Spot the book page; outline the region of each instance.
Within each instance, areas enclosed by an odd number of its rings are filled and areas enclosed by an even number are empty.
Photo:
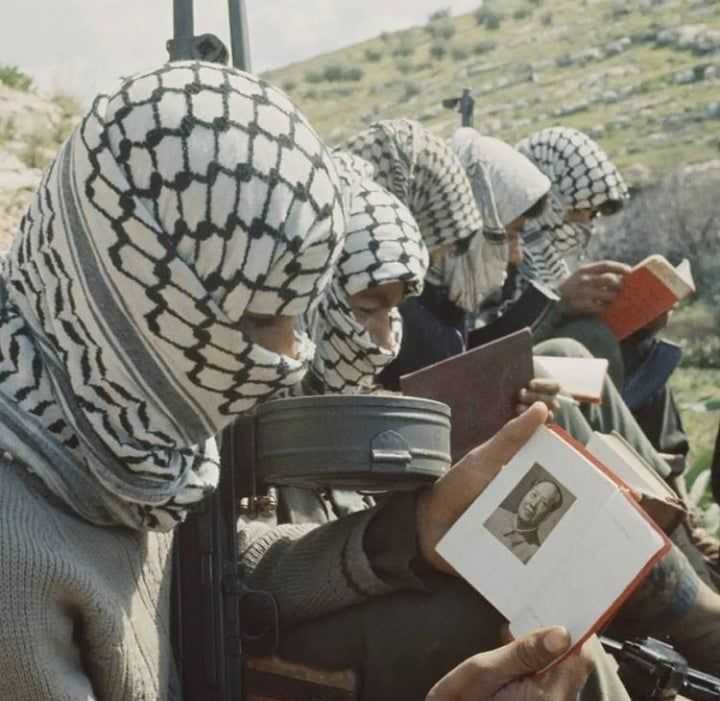
[[[650,558],[664,546],[664,540],[610,478],[601,472],[576,450],[545,427],[540,427],[527,444],[501,472],[440,541],[437,550],[456,570],[511,622],[511,630],[519,634],[541,625],[566,625],[575,641],[580,640],[633,580]]]
[[[549,377],[555,380],[560,384],[562,392],[571,396],[580,401],[585,401],[597,403],[601,402],[604,382],[607,372],[608,360],[604,358],[585,358],[557,357],[534,355],[535,377]]]
[[[670,497],[677,500],[677,496],[672,490],[637,453],[622,437],[616,434],[606,435],[595,432],[587,445],[587,449],[616,474],[633,489],[655,495],[663,499]]]

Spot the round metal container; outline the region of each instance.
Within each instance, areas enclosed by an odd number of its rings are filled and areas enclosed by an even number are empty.
[[[317,489],[328,488],[382,490],[412,489],[435,480],[450,467],[450,408],[439,402],[414,397],[375,395],[323,395],[276,400],[262,404],[257,411],[256,443],[258,476],[267,484],[300,486]]]

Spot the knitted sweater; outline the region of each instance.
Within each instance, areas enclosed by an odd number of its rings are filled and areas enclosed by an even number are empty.
[[[418,557],[415,522],[415,494],[397,494],[389,497],[375,507],[323,524],[288,524],[278,525],[252,521],[242,526],[240,534],[240,557],[242,570],[249,587],[270,591],[276,599],[282,624],[293,624],[312,619],[361,603],[369,598],[401,590],[428,591],[422,577],[422,565]]]

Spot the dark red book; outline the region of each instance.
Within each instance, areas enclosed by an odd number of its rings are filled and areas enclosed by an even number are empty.
[[[457,461],[470,450],[490,438],[506,423],[516,415],[516,407],[520,390],[527,387],[533,378],[532,337],[529,329],[524,329],[400,378],[400,386],[404,394],[443,402],[451,407],[451,449],[453,461]]]

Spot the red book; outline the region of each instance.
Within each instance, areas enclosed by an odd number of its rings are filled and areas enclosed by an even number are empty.
[[[624,277],[622,290],[616,298],[605,310],[600,317],[610,328],[618,339],[622,340],[650,323],[674,307],[676,303],[694,293],[695,287],[689,263],[686,259],[678,267],[674,267],[661,255],[652,255],[639,263]]]

